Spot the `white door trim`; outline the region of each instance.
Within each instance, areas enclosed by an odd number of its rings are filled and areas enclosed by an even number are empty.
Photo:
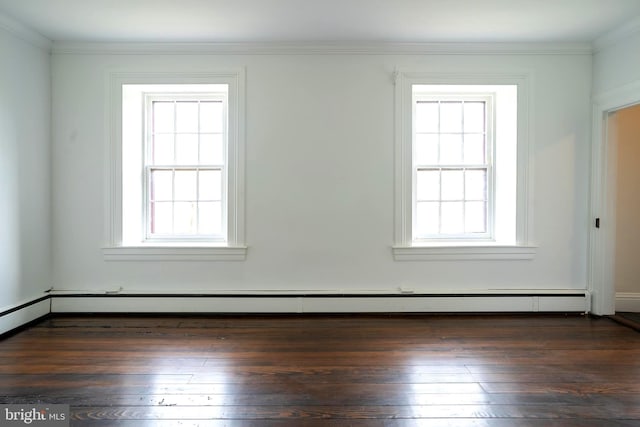
[[[615,294],[614,275],[615,253],[615,219],[616,197],[615,193],[616,161],[612,148],[607,137],[607,117],[609,113],[640,103],[640,80],[629,84],[594,96],[593,103],[592,156],[591,189],[591,214],[592,224],[590,228],[589,275],[589,290],[592,296],[592,312],[597,315],[609,315],[615,313]],[[600,218],[600,228],[595,227],[595,218]]]

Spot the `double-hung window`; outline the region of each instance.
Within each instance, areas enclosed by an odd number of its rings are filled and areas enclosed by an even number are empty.
[[[423,94],[418,91],[414,93],[413,110],[413,210],[413,241],[435,239],[490,239],[493,235],[492,219],[494,186],[492,161],[494,144],[492,131],[494,97],[490,94]]]
[[[247,254],[244,239],[244,71],[239,70],[210,74],[198,73],[194,74],[114,73],[111,77],[111,108],[108,181],[109,197],[107,216],[107,245],[103,251],[106,260],[243,260]]]
[[[404,72],[397,72],[396,77],[396,189],[394,258],[398,260],[497,259],[530,259],[535,252],[529,241],[529,181],[528,110],[528,75],[450,75]]]
[[[144,172],[145,224],[146,240],[200,240],[225,241],[227,191],[225,183],[226,171],[225,152],[227,137],[226,127],[227,109],[227,92],[221,91],[217,93],[193,94],[145,94],[146,129],[145,136],[146,143]]]

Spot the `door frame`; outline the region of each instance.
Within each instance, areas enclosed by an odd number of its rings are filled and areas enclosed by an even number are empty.
[[[615,285],[614,281],[615,251],[616,169],[615,148],[608,139],[607,119],[609,114],[618,110],[640,104],[640,80],[633,83],[593,96],[592,137],[591,206],[591,222],[589,236],[589,281],[588,285],[591,296],[591,311],[597,315],[609,315],[615,313]],[[596,218],[599,218],[599,228],[596,227]]]

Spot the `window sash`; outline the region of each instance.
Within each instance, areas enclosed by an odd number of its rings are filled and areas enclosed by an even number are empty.
[[[145,207],[146,227],[146,240],[174,240],[178,238],[182,240],[193,240],[224,241],[224,214],[226,201],[224,195],[224,184],[225,169],[220,167],[186,166],[175,167],[165,166],[160,167],[154,166],[147,166],[144,171],[146,187]],[[181,232],[176,232],[175,212],[176,204],[190,204],[195,205],[195,233]],[[171,233],[154,232],[155,218],[153,209],[160,204],[171,205]],[[195,186],[192,197],[176,197],[176,172],[193,172],[195,176]],[[201,172],[220,172],[219,197],[202,197],[203,190],[201,186]],[[171,197],[157,198],[154,193],[153,172],[171,172]],[[202,211],[208,205],[219,205],[219,214],[220,218],[218,222],[220,232],[200,232],[206,223],[200,216]]]
[[[412,110],[412,238],[413,242],[445,240],[492,240],[494,235],[494,204],[495,182],[493,163],[495,146],[494,131],[494,95],[489,93],[485,94],[437,93],[413,93]],[[484,103],[484,127],[481,131],[477,129],[467,129],[465,123],[465,103]],[[472,199],[467,197],[467,171],[484,171],[484,197]],[[482,135],[484,146],[483,160],[477,164],[478,156],[472,162],[466,162],[465,141],[469,135]],[[442,172],[459,172],[461,177],[460,196],[456,198],[443,197]],[[460,105],[461,122],[454,128],[442,129],[441,104]],[[420,103],[432,103],[437,105],[437,126],[428,126],[417,122],[417,110]],[[432,187],[430,193],[431,199],[424,199],[424,188],[419,188],[419,175],[425,172],[438,172],[438,187],[436,192]],[[459,136],[459,152],[451,157],[458,162],[452,163],[442,153],[443,137]],[[418,139],[425,136],[435,138],[437,148],[435,154],[432,146],[429,155],[419,156]],[[477,214],[484,217],[483,231],[478,231],[478,223],[471,225],[469,209],[473,204]],[[458,229],[444,223],[457,215]],[[437,217],[437,224],[426,222],[432,220]],[[481,202],[483,205],[480,213],[477,208]]]
[[[227,185],[228,115],[227,93],[147,93],[144,98],[145,106],[145,139],[143,159],[143,178],[144,182],[143,195],[143,230],[145,230],[145,241],[196,241],[227,242],[227,218],[228,190]],[[206,200],[200,199],[201,172],[216,172],[220,172],[220,200]],[[215,131],[202,132],[201,113],[201,104],[207,102],[221,103],[220,128]],[[157,102],[173,103],[173,120],[172,129],[156,132],[154,125],[154,105]],[[159,201],[154,199],[152,194],[153,174],[162,171],[171,171],[171,198]],[[180,102],[198,103],[197,124],[195,129],[178,129],[178,106]],[[195,187],[191,190],[196,196],[191,200],[176,198],[176,172],[195,172]],[[219,205],[219,220],[216,232],[203,232],[201,213],[205,203]],[[155,223],[158,217],[154,215],[160,202],[171,207],[171,223],[170,232],[164,233],[156,232]],[[162,162],[157,162],[153,155],[156,136],[167,136],[172,145],[172,161],[165,158]],[[178,139],[184,136],[195,136],[197,154],[189,159],[191,163],[180,161]],[[217,135],[221,137],[221,146],[219,155],[204,159],[202,153],[203,136]],[[176,206],[190,204],[195,216],[195,229],[193,224],[176,224]],[[204,160],[218,160],[213,162],[202,162]]]

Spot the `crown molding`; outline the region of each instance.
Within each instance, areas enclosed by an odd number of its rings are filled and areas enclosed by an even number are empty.
[[[37,32],[14,19],[0,13],[0,29],[4,30],[18,38],[33,45],[34,46],[48,52],[51,51],[53,42]]]
[[[635,34],[640,32],[640,16],[639,16],[596,39],[593,43],[593,51],[596,53],[602,50],[628,38]]]
[[[142,43],[135,42],[122,43],[53,42],[52,53],[59,55],[71,54],[130,55],[190,55],[194,54],[229,55],[319,55],[323,54],[330,55],[490,55],[592,55],[591,43],[435,43],[347,42],[318,43],[312,42],[290,43]]]

